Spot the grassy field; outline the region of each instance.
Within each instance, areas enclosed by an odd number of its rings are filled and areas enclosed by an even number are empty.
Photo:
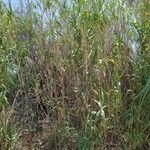
[[[18,8],[13,8],[10,0],[8,5],[2,0],[0,2],[0,150],[150,150],[150,47],[150,1],[148,0],[113,0],[52,0],[20,1]]]

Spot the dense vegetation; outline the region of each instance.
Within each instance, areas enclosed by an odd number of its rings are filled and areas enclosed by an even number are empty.
[[[69,1],[65,0],[38,0],[35,2],[27,0],[29,2],[21,1],[17,9],[12,8],[11,2],[7,5],[2,1],[0,1],[0,150],[7,150],[11,149],[22,150],[30,149],[57,150],[109,150],[114,149],[119,150],[148,150],[150,146],[149,142],[150,138],[149,128],[150,124],[150,114],[149,110],[150,106],[150,0],[142,0],[138,2],[135,0],[109,0],[105,1],[101,0],[73,0]]]

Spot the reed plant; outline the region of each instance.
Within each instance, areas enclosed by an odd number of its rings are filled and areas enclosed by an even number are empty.
[[[149,0],[136,1],[112,0],[114,1],[92,0],[56,0],[52,1],[48,0],[24,1],[20,1],[16,9],[12,7],[11,0],[7,6],[5,1],[0,1],[0,149],[54,149],[58,150],[69,149],[89,150],[134,149],[142,149],[146,150],[150,149],[149,136],[150,116],[149,112],[150,100],[150,42],[150,4]]]

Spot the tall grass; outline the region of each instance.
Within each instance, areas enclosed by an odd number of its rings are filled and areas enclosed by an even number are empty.
[[[8,7],[2,0],[0,4],[0,58],[0,116],[0,149],[77,149],[81,150],[104,149],[149,149],[150,145],[149,140],[149,134],[150,116],[149,112],[150,86],[150,60],[149,56],[150,48],[150,23],[149,19],[150,9],[150,2],[147,0],[140,1],[139,3],[116,0],[110,1],[95,0],[49,1],[36,0],[36,2],[30,1],[21,4],[17,10],[13,9],[10,4]]]

